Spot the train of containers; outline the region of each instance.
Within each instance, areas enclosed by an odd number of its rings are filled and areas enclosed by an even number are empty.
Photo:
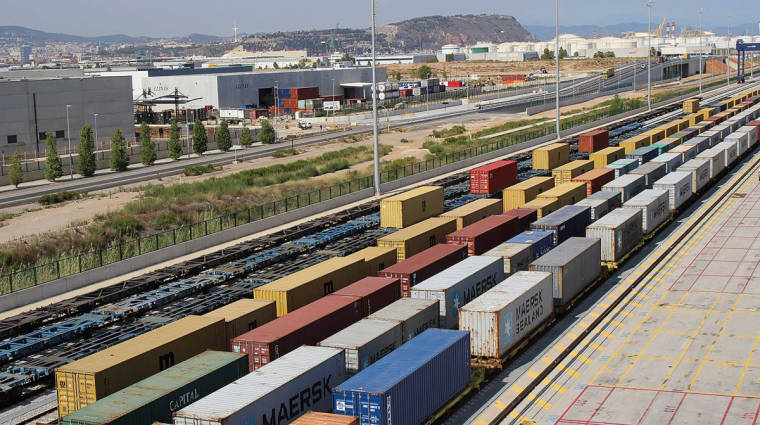
[[[518,184],[515,161],[500,161],[471,171],[473,191],[483,197],[463,207],[444,212],[442,187],[422,187],[381,201],[381,226],[399,230],[377,241],[379,248],[369,248],[343,258],[334,258],[255,289],[253,300],[241,300],[202,316],[189,316],[56,369],[56,387],[62,424],[147,423],[172,420],[175,424],[310,423],[321,420],[311,411],[358,417],[360,406],[369,404],[371,414],[336,423],[386,424],[394,421],[418,425],[470,384],[470,362],[502,362],[518,344],[570,305],[602,275],[602,264],[619,262],[684,204],[758,143],[757,90],[697,111],[701,118],[689,115],[646,132],[649,145],[639,146],[641,134],[625,147],[608,147],[604,131],[581,135],[579,148],[590,151],[590,160],[569,161],[569,146],[555,143],[534,151],[534,168],[553,167],[552,177],[534,177]],[[707,123],[656,158],[640,150],[631,156],[640,166],[613,179],[616,168],[607,166],[622,158],[617,148],[633,152],[702,122]],[[553,213],[527,207],[537,199],[554,205]],[[674,154],[682,156],[677,166],[670,158],[658,163],[659,157]],[[426,394],[415,400],[398,394]],[[424,389],[434,381],[435,395]],[[502,200],[488,198],[502,192]],[[627,184],[614,184],[627,176]],[[663,176],[661,168],[672,166]]]

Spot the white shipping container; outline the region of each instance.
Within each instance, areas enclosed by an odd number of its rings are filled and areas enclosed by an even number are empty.
[[[720,139],[711,145],[714,146],[721,141],[725,137],[729,135],[732,131],[730,127],[731,126],[726,125],[722,123],[722,124],[719,125],[712,128],[712,130],[718,132],[720,135]]]
[[[668,152],[671,153],[680,153],[683,158],[683,163],[691,159],[695,158],[698,153],[699,149],[696,145],[682,144],[683,148],[679,148],[683,151],[679,152]]]
[[[541,257],[535,260],[530,266],[530,271],[540,271],[552,273],[553,296],[555,305],[566,305],[599,277],[601,273],[601,243],[599,239],[591,238],[571,237]]]
[[[712,145],[711,140],[711,136],[719,134],[716,132],[706,131],[698,136],[688,140],[683,143],[685,145],[692,145],[697,147],[697,154],[705,150],[709,149]],[[708,133],[713,133],[709,135]]]
[[[752,146],[758,141],[758,127],[757,127],[753,125],[745,125],[738,130],[739,132],[743,132],[748,134],[748,137],[749,145]]]
[[[653,189],[666,190],[669,192],[669,207],[671,211],[674,211],[691,198],[693,194],[691,173],[683,172],[676,171],[667,175],[653,184]]]
[[[507,243],[505,242],[490,250],[483,254],[486,256],[501,257],[504,261],[504,271],[505,275],[510,275],[521,270],[527,270],[530,263],[533,259],[533,250],[531,244],[515,243]]]
[[[367,317],[366,319],[390,321],[401,324],[402,339],[404,343],[410,340],[424,331],[429,328],[435,328],[439,327],[439,313],[440,309],[438,300],[428,300],[409,298],[401,298]]]
[[[345,381],[347,377],[345,370],[345,358],[342,350],[324,347],[303,346],[229,384],[174,413],[174,425],[233,425],[275,423],[283,425],[290,423],[308,411],[327,412],[331,411],[333,402],[331,395],[333,387]]]
[[[593,223],[586,228],[586,237],[591,238],[599,238],[601,242],[601,261],[616,262],[631,251],[642,240],[642,213],[640,210],[631,208],[618,208]]]
[[[597,220],[605,215],[609,212],[609,203],[607,200],[595,198],[585,198],[575,203],[574,205],[579,206],[589,207],[591,211],[591,220],[593,221]]]
[[[725,164],[727,168],[731,167],[735,163],[738,157],[737,141],[724,141],[715,146],[715,149],[722,149],[725,153]]]
[[[662,163],[666,164],[667,169],[666,170],[667,173],[674,171],[678,167],[683,164],[683,156],[679,154],[675,153],[664,153],[654,158],[651,162],[658,163]]]
[[[402,336],[401,323],[384,320],[363,319],[318,343],[319,346],[336,348],[344,350],[347,372],[351,374],[359,372],[391,352],[402,344]]]
[[[219,114],[220,118],[237,119],[246,119],[245,109],[234,108],[236,109],[220,109]]]
[[[725,151],[716,147],[707,150],[697,155],[697,158],[704,159],[708,159],[710,164],[710,178],[713,179],[720,173],[725,169]]]
[[[615,179],[607,183],[602,186],[602,191],[613,192],[620,193],[622,203],[644,190],[645,186],[645,177],[641,175],[627,174]]]
[[[471,256],[460,262],[416,285],[411,288],[410,294],[412,298],[440,300],[440,316],[439,323],[441,328],[456,328],[458,323],[458,312],[461,307],[485,292],[504,279],[504,272],[503,257]]]
[[[747,132],[741,130],[746,127],[742,127],[727,137],[724,141],[729,142],[736,140],[737,150],[737,155],[740,156],[750,149],[750,144],[749,140],[751,135]]]
[[[692,188],[695,193],[703,188],[710,180],[710,160],[703,158],[696,158],[689,161],[678,168],[677,171],[687,171],[692,173]]]
[[[518,272],[462,308],[459,314],[459,330],[470,331],[470,349],[473,356],[500,358],[532,331],[552,316],[553,308],[552,283],[552,274],[545,272]]]
[[[670,214],[669,201],[669,193],[667,190],[653,189],[649,189],[642,192],[635,197],[624,203],[624,208],[633,208],[641,210],[642,214],[642,230],[645,235],[651,233],[668,218]]]

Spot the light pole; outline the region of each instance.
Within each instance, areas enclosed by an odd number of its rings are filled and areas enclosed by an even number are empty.
[[[647,0],[648,14],[648,70],[647,74],[648,80],[648,91],[647,98],[648,110],[651,111],[651,59],[652,43],[651,36],[652,38],[651,24],[651,20],[652,8],[654,4],[654,0]]]
[[[380,189],[379,158],[379,142],[378,133],[377,110],[377,92],[376,69],[375,27],[375,0],[371,0],[371,38],[372,46],[371,50],[372,56],[372,82],[373,86],[372,94],[373,128],[374,167],[374,177],[375,195],[378,196],[381,194]]]
[[[94,128],[95,144],[97,147],[98,139],[98,131],[97,120],[98,114],[96,113],[94,113]],[[103,148],[101,145],[101,149]]]
[[[698,9],[699,17],[699,94],[702,95],[702,76],[703,72],[702,63],[702,57],[703,53],[702,48],[702,16],[704,12],[703,8]]]
[[[331,101],[335,102],[335,78],[332,78],[332,84]],[[328,117],[329,115],[329,110],[328,112]],[[334,118],[334,114],[333,112],[333,116]]]
[[[730,56],[731,52],[730,51],[731,40],[730,23],[731,16],[732,15],[728,14],[728,36],[726,54],[726,76],[727,86],[730,85],[730,71],[729,73]]]
[[[556,84],[555,88],[556,110],[556,129],[557,139],[559,140],[561,136],[560,123],[560,77],[559,54],[559,0],[556,0],[555,21],[555,50],[556,72]]]
[[[70,179],[73,180],[73,157],[71,149],[70,125],[69,116],[69,110],[71,106],[70,104],[67,104],[66,107],[67,132],[68,145],[68,149],[70,166]]]

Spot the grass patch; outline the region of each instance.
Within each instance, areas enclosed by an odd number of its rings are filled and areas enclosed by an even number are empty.
[[[285,149],[279,150],[277,151],[272,154],[272,157],[277,158],[282,158],[290,156],[294,156],[300,153],[297,149],[291,148],[287,148],[289,149]]]
[[[216,168],[211,164],[207,165],[189,166],[184,169],[182,173],[186,176],[198,176],[216,171],[222,167]]]
[[[515,121],[507,122],[498,126],[476,132],[472,134],[473,138],[478,138],[501,132],[515,129],[516,128],[532,125],[543,122],[548,120],[548,118],[539,118],[535,119],[531,119]]]
[[[66,201],[79,199],[81,197],[80,193],[72,191],[62,191],[56,193],[50,194],[46,194],[41,196],[38,201],[41,204],[46,206],[64,202]]]
[[[443,138],[460,135],[466,132],[466,128],[460,125],[456,125],[448,129],[438,130],[433,130],[432,135],[435,138]]]

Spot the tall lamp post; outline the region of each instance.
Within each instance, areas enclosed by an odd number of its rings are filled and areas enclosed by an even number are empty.
[[[379,156],[379,148],[377,106],[377,92],[376,69],[375,26],[375,0],[371,0],[371,39],[372,45],[371,49],[372,57],[372,98],[373,132],[374,164],[374,177],[375,195],[378,196],[381,194],[380,189]]]
[[[702,49],[702,18],[704,11],[703,7],[698,10],[699,16],[699,73],[699,94],[702,95],[702,76],[703,72],[702,61],[703,52]]]
[[[648,8],[648,70],[647,74],[648,80],[648,91],[647,98],[648,110],[651,111],[651,60],[652,42],[651,19],[652,12],[652,8],[654,4],[654,0],[648,0],[646,4]]]
[[[71,105],[67,103],[66,108],[67,131],[68,148],[70,167],[70,179],[73,180],[73,156],[71,148],[70,126],[69,115],[69,110]]]
[[[559,54],[559,0],[556,0],[555,21],[555,51],[556,73],[555,97],[556,103],[556,132],[558,141],[561,137],[560,120],[560,77]]]
[[[97,147],[98,139],[98,131],[97,118],[99,114],[97,113],[95,113],[93,114],[94,118],[94,128],[95,144]],[[102,145],[101,148],[102,150]]]
[[[731,51],[730,53],[731,39],[730,25],[731,23],[731,16],[732,15],[728,14],[728,29],[727,34],[728,36],[726,54],[726,77],[727,85],[730,85],[730,71],[729,69],[730,59]]]

